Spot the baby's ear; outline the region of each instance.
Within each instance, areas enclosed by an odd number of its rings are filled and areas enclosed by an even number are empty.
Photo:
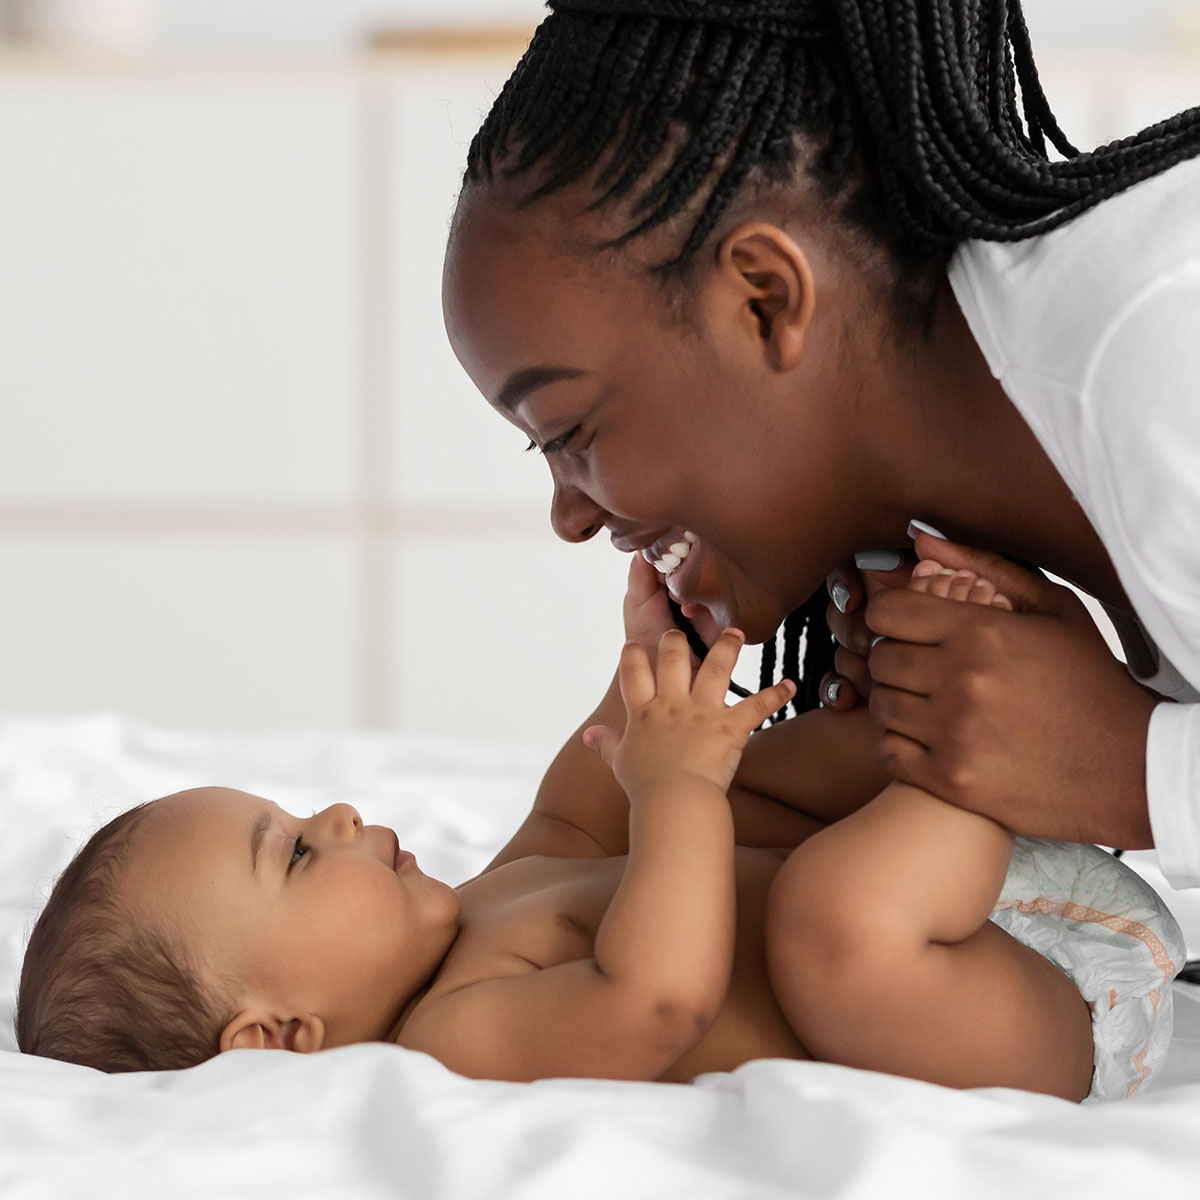
[[[243,1009],[226,1025],[219,1040],[220,1052],[236,1049],[284,1049],[302,1053],[311,1053],[321,1049],[325,1038],[325,1028],[322,1019],[314,1014],[288,1019],[282,1019],[260,1009]]]

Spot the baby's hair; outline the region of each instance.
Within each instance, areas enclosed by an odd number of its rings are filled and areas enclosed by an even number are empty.
[[[20,1051],[92,1067],[107,1072],[178,1069],[198,1064],[216,1055],[220,1030],[232,1015],[169,938],[137,917],[120,898],[120,871],[133,852],[137,833],[146,819],[148,804],[125,811],[91,836],[60,876],[31,933],[22,968],[14,1024]]]
[[[661,226],[707,189],[678,255],[651,269],[662,279],[679,278],[754,171],[770,184],[788,183],[800,158],[838,221],[864,232],[890,254],[896,313],[903,319],[925,322],[953,247],[962,239],[1019,240],[1051,230],[1089,208],[1200,151],[1200,107],[1087,153],[1080,153],[1062,134],[1040,85],[1020,0],[547,0],[550,10],[470,145],[464,183],[517,178],[539,167],[538,183],[520,202],[528,205],[605,165],[592,183],[594,209],[634,191],[630,227],[605,247],[615,247]],[[786,623],[785,662],[796,657],[800,631],[808,629],[805,679],[793,703],[797,711],[816,706],[819,675],[833,664],[821,592],[800,609],[807,617]],[[689,135],[670,148],[671,126],[682,126]],[[1051,162],[1048,144],[1066,158]],[[665,150],[671,163],[657,171]]]

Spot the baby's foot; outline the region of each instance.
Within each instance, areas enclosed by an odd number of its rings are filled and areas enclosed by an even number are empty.
[[[993,584],[969,570],[952,570],[931,559],[923,559],[914,567],[908,589],[949,599],[984,605],[989,605],[1012,611],[1014,607],[1007,597],[997,591]]]

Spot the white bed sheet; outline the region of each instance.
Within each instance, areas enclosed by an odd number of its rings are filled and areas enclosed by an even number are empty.
[[[215,782],[260,792],[300,815],[338,799],[355,803],[367,821],[393,825],[429,871],[455,883],[479,869],[523,817],[553,747],[518,749],[392,735],[307,733],[258,737],[174,733],[112,715],[72,719],[0,719],[0,988],[0,1195],[7,1200],[52,1197],[540,1197],[683,1196],[704,1198],[958,1196],[1098,1197],[1192,1190],[1200,1176],[1200,987],[1175,984],[1178,1028],[1159,1087],[1131,1101],[1085,1107],[1003,1088],[961,1092],[838,1066],[770,1060],[703,1077],[692,1086],[559,1080],[520,1085],[465,1080],[424,1055],[381,1044],[353,1046],[312,1056],[243,1050],[187,1072],[113,1076],[15,1053],[10,1012],[23,942],[56,873],[93,828],[131,804],[185,787]],[[1200,942],[1200,895],[1169,895],[1196,955]],[[1152,855],[1134,859],[1152,877]]]

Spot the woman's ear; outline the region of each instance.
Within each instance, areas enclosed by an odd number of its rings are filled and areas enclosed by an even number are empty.
[[[311,1053],[321,1049],[325,1039],[325,1027],[322,1019],[314,1014],[282,1019],[259,1007],[242,1009],[223,1029],[219,1041],[220,1052],[236,1049],[284,1049],[302,1053]]]
[[[775,370],[788,370],[798,365],[802,356],[805,337],[815,310],[815,285],[812,267],[807,256],[791,236],[778,227],[764,222],[753,222],[739,226],[727,235],[717,252],[720,272],[739,290],[748,321],[753,323],[767,356],[768,364]]]

